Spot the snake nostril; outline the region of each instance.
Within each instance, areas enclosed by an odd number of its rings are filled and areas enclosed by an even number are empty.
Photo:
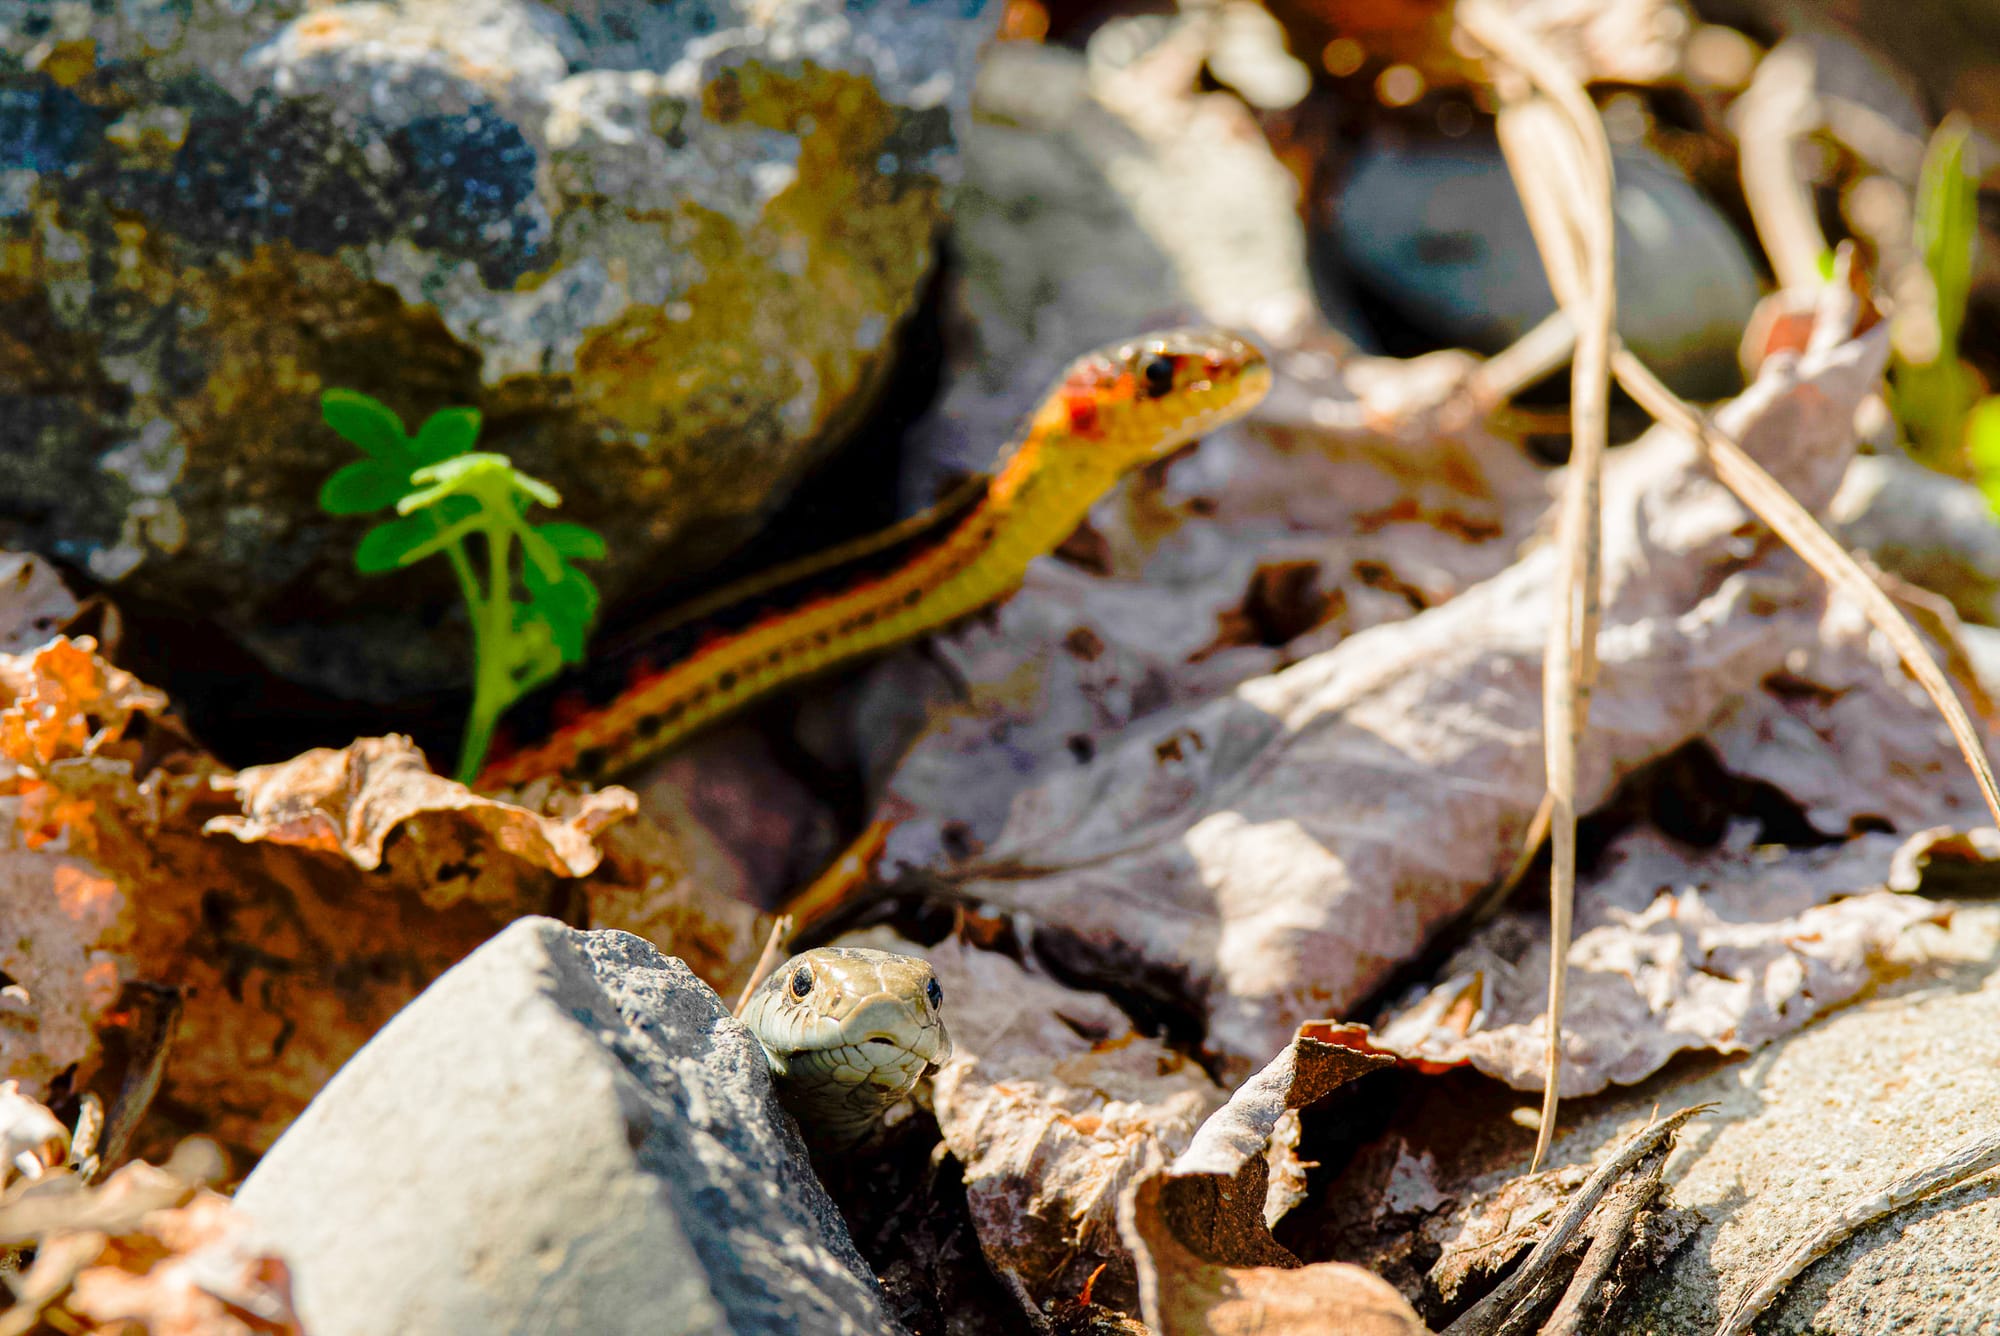
[[[893,1047],[899,1046],[893,1038],[881,1035],[874,1035],[868,1037],[864,1042],[871,1044],[876,1044]]]

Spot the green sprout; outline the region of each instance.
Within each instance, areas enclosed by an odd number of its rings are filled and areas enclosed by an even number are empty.
[[[1959,344],[1970,291],[1973,260],[1978,240],[1977,178],[1968,159],[1969,127],[1961,117],[1948,117],[1931,136],[1921,168],[1913,216],[1915,239],[1931,281],[1933,306],[1914,315],[1924,323],[1917,338],[1900,337],[1893,379],[1897,409],[1916,455],[1931,465],[1951,468],[1964,439],[1976,389],[1975,377],[1959,356]]]
[[[516,469],[505,455],[474,450],[482,421],[476,409],[447,407],[431,415],[412,437],[394,412],[369,396],[336,388],[322,395],[322,416],[329,426],[366,456],[339,469],[323,484],[318,503],[330,515],[361,515],[394,508],[398,516],[368,529],[355,551],[356,568],[367,574],[388,573],[439,553],[447,558],[465,599],[473,630],[475,670],[473,698],[461,745],[456,778],[469,785],[479,774],[500,716],[520,697],[555,676],[565,664],[579,663],[599,604],[598,589],[572,562],[604,558],[603,538],[585,526],[563,522],[531,524],[524,518],[531,504],[557,508],[561,498],[550,486]],[[468,540],[483,538],[483,576]],[[517,578],[526,598],[514,596]]]

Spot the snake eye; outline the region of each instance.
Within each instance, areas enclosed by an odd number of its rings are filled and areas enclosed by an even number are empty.
[[[932,1010],[941,1009],[943,998],[941,986],[936,979],[932,978],[927,984],[926,995]]]
[[[795,997],[804,998],[811,990],[813,982],[811,971],[806,967],[801,966],[795,973],[791,981],[791,992]]]
[[[1146,391],[1149,397],[1158,398],[1164,396],[1173,389],[1175,377],[1175,366],[1172,359],[1164,355],[1156,355],[1146,363],[1142,371]]]

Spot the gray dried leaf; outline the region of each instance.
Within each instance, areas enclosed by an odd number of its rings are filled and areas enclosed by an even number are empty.
[[[1934,901],[1880,890],[1898,850],[1894,837],[1870,834],[1843,846],[1806,850],[1692,851],[1646,829],[1625,835],[1606,856],[1609,869],[1580,888],[1564,1018],[1562,1095],[1576,1096],[1642,1080],[1683,1050],[1746,1052],[1789,1032],[1907,966],[1923,948],[1905,935],[1914,924],[1939,921],[1949,911]],[[1471,1065],[1520,1089],[1540,1089],[1546,1038],[1547,920],[1538,910],[1512,910],[1483,927],[1441,970],[1445,980],[1392,1011],[1373,1038],[1382,1048],[1431,1063]]]

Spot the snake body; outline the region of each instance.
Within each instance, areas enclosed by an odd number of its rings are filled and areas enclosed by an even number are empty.
[[[951,1058],[952,1045],[942,1017],[943,995],[931,965],[917,958],[871,949],[823,947],[793,956],[752,994],[740,1017],[766,1051],[781,1099],[817,1149],[841,1150],[866,1140],[885,1111],[908,1095],[921,1078]]]
[[[1271,382],[1265,358],[1253,344],[1224,330],[1190,329],[1155,334],[1112,345],[1078,359],[1050,393],[976,500],[944,525],[893,551],[894,565],[857,574],[836,572],[830,589],[822,569],[793,598],[760,583],[755,613],[707,639],[688,638],[596,662],[576,690],[552,698],[556,726],[540,741],[490,761],[476,786],[490,791],[556,775],[591,781],[608,779],[782,684],[891,647],[962,618],[1018,588],[1031,561],[1060,545],[1110,487],[1133,468],[1158,460],[1258,403]]]

